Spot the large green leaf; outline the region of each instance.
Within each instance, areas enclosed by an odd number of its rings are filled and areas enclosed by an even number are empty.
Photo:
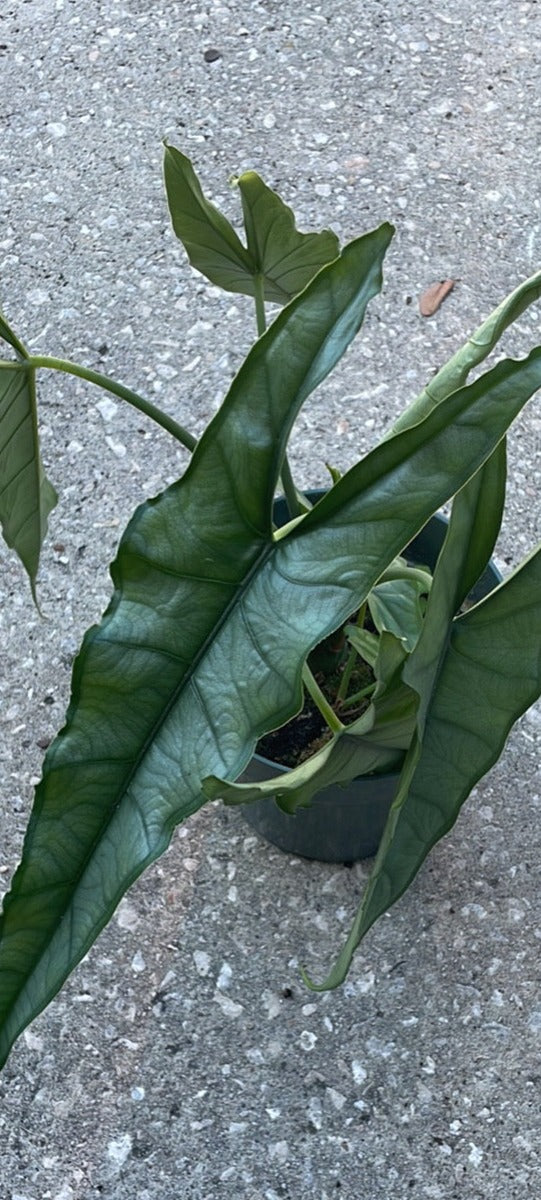
[[[265,300],[285,304],[303,289],[320,269],[339,255],[339,242],[335,234],[327,229],[317,233],[302,233],[297,230],[293,211],[263,181],[255,172],[251,171],[240,176],[236,182],[241,193],[248,249],[256,266],[256,273],[262,277]],[[247,294],[254,295],[254,284],[253,279],[245,281]]]
[[[167,846],[173,826],[203,803],[199,780],[214,770],[239,772],[249,751],[245,732],[251,729],[251,706],[243,713],[243,695],[264,663],[245,623],[247,598],[273,550],[272,502],[289,428],[301,403],[332,368],[360,327],[367,304],[381,286],[381,264],[393,230],[388,224],[357,241],[286,310],[251,351],[222,408],[198,444],[185,476],[164,494],[140,508],[127,529],[112,571],[116,593],[101,626],[88,632],[75,666],[67,725],[49,751],[26,838],[22,862],[5,903],[0,946],[0,1061],[23,1026],[44,1006],[97,935],[130,882]],[[273,690],[273,699],[285,712],[295,701],[295,667],[292,661],[284,683]],[[231,688],[231,664],[239,657],[239,672]],[[252,662],[241,662],[245,639]]]
[[[424,851],[419,850],[416,866],[412,867],[412,857],[401,844],[401,813],[410,806],[418,768],[424,757],[425,728],[438,692],[440,676],[445,669],[457,613],[486,567],[500,529],[505,497],[506,471],[505,438],[485,463],[455,498],[447,534],[437,562],[422,630],[414,650],[407,658],[403,671],[404,684],[417,696],[415,730],[403,768],[399,788],[388,819],[373,871],[350,935],[331,973],[319,988],[323,990],[339,985],[346,976],[355,950],[371,925],[383,911],[401,895],[434,843],[429,841]],[[446,748],[441,754],[439,787],[434,793],[432,802],[439,811],[447,802],[452,808],[454,797],[445,773]],[[461,804],[478,780],[475,761],[465,756],[462,765],[462,778],[471,778],[468,789],[461,798]],[[393,880],[393,896],[382,909],[380,899],[390,872]],[[442,729],[439,740],[446,746],[448,733]],[[452,740],[455,715],[450,723],[449,736]],[[472,672],[471,687],[476,688],[475,672]],[[388,863],[389,853],[392,858],[392,867]]]
[[[241,194],[248,248],[243,246],[234,229],[216,207],[205,198],[190,160],[175,147],[165,146],[164,173],[167,197],[174,231],[185,247],[191,264],[215,284],[229,291],[255,296],[256,280],[262,281],[264,300],[284,304],[301,291],[322,266],[336,258],[339,252],[338,238],[331,232],[303,234],[296,230],[294,214],[255,172],[247,172],[236,180]]]
[[[40,549],[46,533],[48,516],[58,500],[56,492],[44,473],[40,459],[35,380],[35,370],[30,366],[26,349],[4,319],[0,316],[0,336],[14,349],[18,361],[0,363],[0,522],[7,545],[15,550],[29,575],[33,593],[39,564]]]
[[[490,769],[500,756],[513,723],[541,696],[541,546],[497,591],[455,622],[447,655],[433,695],[424,730],[422,751],[414,767],[406,799],[399,796],[393,826],[384,836],[364,902],[347,943],[333,971],[320,989],[337,986],[345,977],[354,951],[370,927],[406,890],[433,846],[451,829],[476,782]]]
[[[24,855],[5,903],[0,949],[1,1061],[24,1025],[45,1005],[98,934],[129,884],[166,848],[174,825],[205,803],[201,781],[211,773],[233,779],[243,771],[259,735],[289,719],[300,707],[302,667],[309,651],[353,612],[394,557],[410,542],[434,510],[476,473],[541,380],[541,349],[522,362],[505,362],[437,408],[424,422],[379,446],[286,534],[272,531],[273,494],[291,424],[302,401],[332,367],[360,325],[367,301],[379,287],[382,258],[392,231],[386,226],[349,246],[282,313],[253,348],[218,413],[200,441],[184,477],[155,500],[140,507],[125,533],[113,571],[115,597],[100,626],[88,633],[76,664],[67,724],[48,753],[25,844]]]
[[[541,270],[522,283],[496,308],[467,341],[443,366],[415,400],[399,417],[393,428],[393,433],[399,432],[420,420],[451,393],[464,385],[472,369],[484,361],[497,344],[506,329],[533,303],[541,296]]]

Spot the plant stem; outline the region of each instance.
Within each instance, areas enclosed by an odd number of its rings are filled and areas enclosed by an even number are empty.
[[[373,682],[346,699],[343,703],[342,707],[345,708],[353,705],[365,697],[373,693],[376,686],[376,682]]]
[[[283,461],[281,473],[281,482],[291,519],[309,510],[309,506],[298,492],[294,483],[288,459],[286,454]],[[254,277],[254,292],[257,332],[259,337],[266,331],[266,322],[264,292],[264,276],[259,274]]]
[[[339,733],[345,728],[326,699],[307,664],[303,668],[302,678],[305,686],[325,721],[333,733]],[[301,515],[307,510],[295,487],[287,455],[285,453],[281,473],[281,482],[289,511],[290,519]],[[254,292],[256,315],[256,321],[258,337],[262,336],[266,329],[266,321],[264,297],[264,278],[260,274],[254,277]]]
[[[331,707],[314,677],[309,667],[306,663],[303,668],[302,676],[303,682],[307,690],[327,724],[333,733],[340,733],[346,728]]]
[[[197,443],[197,439],[171,417],[151,403],[130,389],[101,373],[66,360],[48,356],[33,355],[29,357],[25,365],[35,368],[43,368],[65,372],[90,382],[126,401],[169,433],[188,450],[192,453]]]
[[[287,454],[285,454],[283,460],[280,478],[288,508],[290,517],[293,518],[301,516],[309,510],[311,506],[308,502],[298,491],[294,483]]]
[[[352,645],[350,649],[347,661],[341,679],[336,698],[337,702],[344,702],[347,695],[347,691],[357,658],[357,652]],[[366,600],[359,609],[356,624],[360,629],[363,626],[366,612]]]
[[[256,316],[257,333],[259,338],[265,332],[266,328],[266,321],[264,297],[264,279],[263,275],[259,274],[254,277],[254,293]]]

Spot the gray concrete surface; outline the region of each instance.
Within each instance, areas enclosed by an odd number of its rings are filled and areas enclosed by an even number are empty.
[[[319,4],[296,0],[152,0],[8,0],[0,17],[2,136],[0,142],[0,292],[5,312],[36,352],[66,354],[110,372],[161,403],[196,431],[209,419],[254,333],[248,300],[222,297],[190,270],[169,229],[160,176],[160,139],[166,136],[193,157],[210,193],[234,212],[227,175],[253,166],[293,204],[303,227],[330,225],[345,239],[388,217],[398,225],[382,295],[336,378],[308,404],[296,431],[293,460],[299,480],[320,483],[326,458],[344,468],[375,438],[484,313],[539,264],[541,243],[539,176],[541,21],[536,0],[323,0]],[[179,831],[167,855],[130,893],[107,931],[54,1003],[21,1039],[0,1079],[0,1200],[175,1200],[179,1198],[398,1200],[523,1200],[541,1191],[541,979],[539,710],[523,718],[501,763],[479,787],[451,834],[438,848],[406,897],[369,935],[341,992],[313,997],[299,981],[299,962],[322,973],[349,923],[366,873],[291,860],[254,839],[237,813],[210,806]],[[85,625],[97,618],[109,593],[108,560],[132,507],[178,474],[185,457],[140,417],[124,408],[98,407],[103,397],[82,384],[49,376],[41,388],[43,447],[48,469],[62,493],[44,560],[39,592],[47,620],[36,618],[18,563],[0,549],[2,690],[0,882],[6,887],[18,853],[43,744],[62,722],[72,657]],[[515,429],[511,449],[510,511],[497,553],[504,570],[540,535],[541,411],[534,402]],[[426,285],[449,275],[459,283],[435,318],[421,319],[416,298]],[[520,353],[539,338],[539,311],[525,315],[504,348]]]

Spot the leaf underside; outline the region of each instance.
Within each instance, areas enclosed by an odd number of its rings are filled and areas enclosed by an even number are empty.
[[[18,355],[20,361],[0,364],[0,521],[4,538],[8,546],[16,551],[28,574],[34,592],[41,547],[46,533],[48,517],[57,501],[57,494],[45,474],[40,460],[35,381],[35,371],[24,361],[22,346],[2,318],[0,322],[0,335],[10,342]]]

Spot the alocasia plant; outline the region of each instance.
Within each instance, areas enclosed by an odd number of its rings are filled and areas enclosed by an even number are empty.
[[[303,402],[331,371],[360,328],[368,302],[380,289],[382,262],[394,230],[387,224],[339,249],[333,233],[298,234],[291,211],[253,172],[239,178],[247,244],[204,196],[188,158],[167,146],[164,173],[173,225],[195,266],[222,287],[254,296],[259,336],[200,441],[129,389],[78,364],[31,354],[3,319],[0,334],[12,352],[0,365],[0,515],[6,540],[20,554],[34,587],[41,543],[55,495],[40,466],[35,389],[38,368],[80,374],[144,410],[194,452],[183,478],[137,509],[121,540],[111,571],[115,594],[100,624],[87,632],[75,664],[67,722],[47,752],[20,863],[4,902],[0,935],[0,1063],[25,1025],[46,1005],[96,938],[132,881],[166,849],[174,827],[216,794],[235,804],[276,790],[276,784],[236,785],[260,737],[300,711],[305,687],[329,722],[329,740],[312,759],[293,770],[280,785],[280,803],[293,810],[331,779],[345,782],[361,772],[402,765],[399,788],[354,928],[324,988],[341,982],[363,933],[405,890],[432,846],[450,828],[472,787],[499,756],[512,723],[541,693],[541,547],[483,601],[462,612],[460,608],[491,557],[505,500],[505,432],[541,383],[541,347],[519,362],[506,359],[468,385],[469,370],[483,361],[509,323],[541,294],[541,272],[519,287],[436,376],[381,443],[334,484],[313,508],[294,485],[285,454],[290,431]],[[451,519],[432,582],[397,557],[440,505],[454,497]],[[343,625],[349,644],[337,704],[332,708],[307,661],[317,646]],[[365,712],[347,724],[349,666],[358,652],[375,670]],[[292,519],[280,530],[273,526],[273,500],[281,476]],[[265,301],[282,303],[284,308],[265,332]],[[364,628],[365,604],[371,611],[374,630]]]

